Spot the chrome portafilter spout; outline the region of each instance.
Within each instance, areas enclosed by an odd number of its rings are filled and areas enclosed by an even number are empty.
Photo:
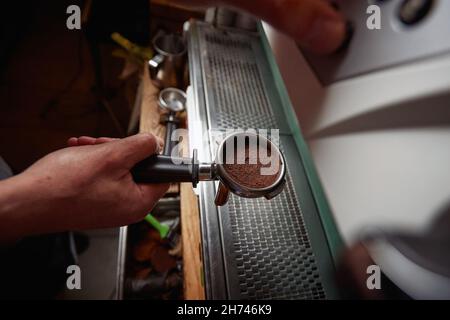
[[[191,182],[195,188],[200,181],[219,181],[218,189],[215,200],[216,206],[222,206],[226,204],[228,200],[230,192],[245,198],[255,198],[264,197],[269,200],[281,193],[285,185],[285,178],[286,170],[284,157],[277,147],[271,142],[263,137],[252,133],[237,133],[229,136],[223,141],[219,147],[215,161],[212,163],[199,163],[197,156],[197,152],[195,149],[192,158],[180,158],[163,155],[155,155],[139,163],[132,171],[133,178],[138,183],[172,183]],[[272,176],[270,183],[259,185],[252,185],[241,181],[229,170],[236,164],[225,162],[227,151],[233,149],[233,154],[239,144],[238,140],[247,141],[257,141],[258,145],[269,146],[271,153],[271,157],[276,160],[276,172]]]

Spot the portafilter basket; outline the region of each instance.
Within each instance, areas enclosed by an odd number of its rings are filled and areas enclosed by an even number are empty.
[[[278,147],[268,139],[260,135],[253,133],[244,132],[246,133],[235,133],[226,137],[219,146],[217,152],[215,161],[212,163],[199,163],[197,159],[197,151],[194,150],[192,158],[185,158],[173,157],[162,155],[156,155],[148,158],[140,163],[132,169],[132,173],[134,180],[138,183],[170,183],[191,182],[195,188],[200,181],[219,181],[219,185],[215,200],[216,206],[222,206],[226,204],[228,200],[230,192],[245,198],[257,198],[264,197],[267,199],[271,199],[281,193],[285,185],[286,166],[284,157]],[[238,150],[256,143],[258,154],[262,146],[268,149],[270,152],[271,159],[276,159],[278,168],[274,182],[267,186],[257,187],[241,183],[228,171],[229,165],[239,165],[241,159]],[[238,163],[234,163],[235,159]]]

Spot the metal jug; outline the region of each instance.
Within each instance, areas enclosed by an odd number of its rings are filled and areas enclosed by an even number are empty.
[[[186,64],[186,46],[182,37],[175,34],[162,34],[155,37],[153,44],[154,48],[157,53],[149,62],[150,72],[152,78],[157,86],[162,89],[169,87],[173,87],[181,89],[184,89],[184,71]]]

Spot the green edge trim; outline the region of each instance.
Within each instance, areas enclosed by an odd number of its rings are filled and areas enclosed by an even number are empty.
[[[269,54],[272,50],[264,31],[260,21],[258,24],[258,30],[261,37],[264,50],[272,73],[274,77],[276,88],[279,94],[281,100],[284,113],[298,150],[299,155],[302,160],[314,199],[329,246],[331,254],[336,264],[339,258],[339,254],[344,246],[342,238],[338,230],[322,186],[308,146],[303,137],[299,123],[280,72],[273,55]]]

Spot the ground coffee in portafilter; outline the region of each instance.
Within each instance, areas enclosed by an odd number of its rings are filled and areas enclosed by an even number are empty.
[[[258,146],[251,146],[247,144],[244,148],[235,152],[234,155],[235,159],[234,164],[224,164],[224,169],[236,183],[246,187],[260,189],[272,186],[278,179],[281,167],[281,159],[276,155],[277,159],[271,161],[267,164],[261,163]],[[262,168],[269,168],[272,166],[276,166],[276,172],[271,175],[267,175],[263,174]],[[245,162],[241,164],[237,164],[237,160],[239,152],[245,152]],[[254,160],[256,159],[251,159],[250,154],[257,155],[256,164]],[[270,158],[270,149],[267,145],[268,149],[268,155]],[[274,162],[278,160],[278,163]]]

